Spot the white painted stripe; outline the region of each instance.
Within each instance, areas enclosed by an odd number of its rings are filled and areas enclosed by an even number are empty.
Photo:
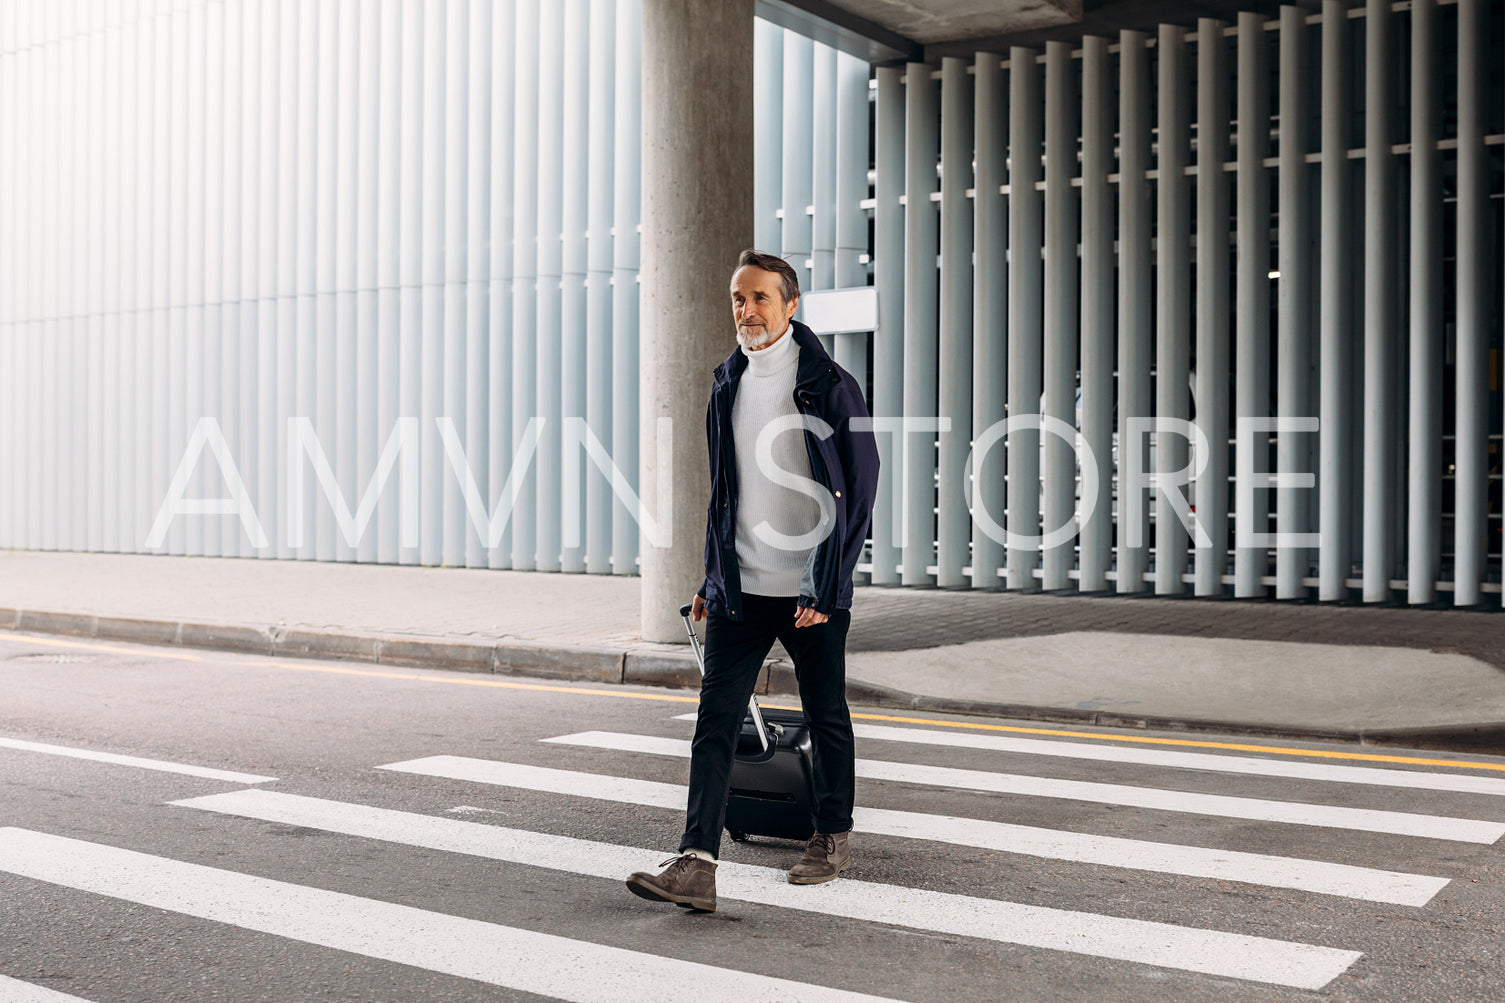
[[[781,998],[852,1003],[880,998],[611,947],[173,860],[109,846],[15,828],[0,828],[0,870],[45,882],[360,955],[522,991],[582,1003],[699,1003],[708,998],[745,999]]]
[[[671,784],[630,778],[622,778],[474,758],[442,755],[383,765],[379,769],[550,793],[555,793],[646,806],[685,810],[687,788]]]
[[[854,736],[865,739],[1057,757],[1264,776],[1426,790],[1505,796],[1505,780],[1482,776],[1278,760],[1253,757],[1100,745],[1085,743],[930,730],[854,723]],[[674,716],[674,720],[695,721],[694,713]]]
[[[988,821],[879,809],[857,808],[853,817],[860,831],[984,848],[1037,857],[1193,877],[1216,879],[1411,906],[1424,906],[1448,883],[1448,879],[1291,858],[1078,833]],[[675,785],[491,761],[444,756],[388,765],[384,769],[683,811],[687,788]]]
[[[783,870],[722,861],[717,869],[717,897],[994,941],[1037,947],[1302,988],[1318,988],[1349,967],[1359,953],[1158,923],[1123,919],[845,879],[813,888],[790,885]],[[633,870],[657,870],[663,852],[265,791],[247,790],[173,802],[178,805],[620,881]]]
[[[1101,803],[1214,816],[1490,844],[1505,834],[1505,823],[1420,814],[1239,797],[948,768],[870,760],[856,760],[858,777],[945,787]],[[688,758],[691,744],[684,740],[605,732],[587,732],[549,739],[545,742]]]
[[[0,975],[0,999],[8,1003],[90,1003],[81,997],[73,996],[31,983]]]
[[[30,752],[81,759],[244,784],[256,784],[276,781],[275,777],[262,776],[158,760],[0,737],[0,747]]]

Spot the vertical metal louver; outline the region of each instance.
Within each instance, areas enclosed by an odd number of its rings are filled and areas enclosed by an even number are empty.
[[[940,417],[950,428],[890,444],[872,550],[874,582],[1341,600],[1478,603],[1500,592],[1502,311],[1499,248],[1505,191],[1499,81],[1489,79],[1485,49],[1498,43],[1505,6],[1485,0],[1350,5],[1329,0],[1320,11],[1285,6],[1276,20],[1246,13],[1234,25],[1212,20],[1045,47],[877,71],[873,274],[884,316],[904,321],[884,326],[874,347],[874,406],[879,416]],[[968,311],[957,310],[959,274],[974,282]],[[963,354],[974,378],[963,394],[952,366]],[[1081,468],[1085,455],[1096,457],[1097,484]],[[970,214],[956,199],[969,183]]]

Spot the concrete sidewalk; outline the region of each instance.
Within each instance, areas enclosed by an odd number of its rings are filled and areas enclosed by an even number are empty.
[[[849,645],[849,691],[854,703],[1093,725],[1216,731],[1497,751],[1505,747],[1505,620],[1492,596],[1491,612],[1155,598],[858,588]],[[687,646],[648,644],[638,639],[639,583],[636,578],[303,562],[0,551],[0,629],[310,657],[620,683],[693,687],[698,676]],[[793,673],[777,647],[761,684],[764,693],[794,693]]]

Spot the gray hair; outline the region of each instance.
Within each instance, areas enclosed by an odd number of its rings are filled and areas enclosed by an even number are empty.
[[[792,266],[782,257],[752,249],[745,249],[739,256],[736,268],[751,266],[776,274],[780,277],[782,284],[782,293],[785,303],[789,303],[800,296],[797,274]]]

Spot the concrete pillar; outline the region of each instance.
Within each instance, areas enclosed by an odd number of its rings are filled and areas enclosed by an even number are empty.
[[[703,417],[714,366],[736,346],[727,290],[737,253],[753,243],[753,158],[758,138],[753,133],[753,0],[643,0],[643,77],[640,478],[644,512],[673,534],[667,547],[649,537],[645,518],[641,549],[641,622],[644,641],[675,642],[684,638],[677,610],[702,582],[705,507],[708,494]],[[659,418],[672,419],[673,443],[666,456],[659,453]],[[672,506],[658,492],[659,471],[664,465],[672,469]]]

